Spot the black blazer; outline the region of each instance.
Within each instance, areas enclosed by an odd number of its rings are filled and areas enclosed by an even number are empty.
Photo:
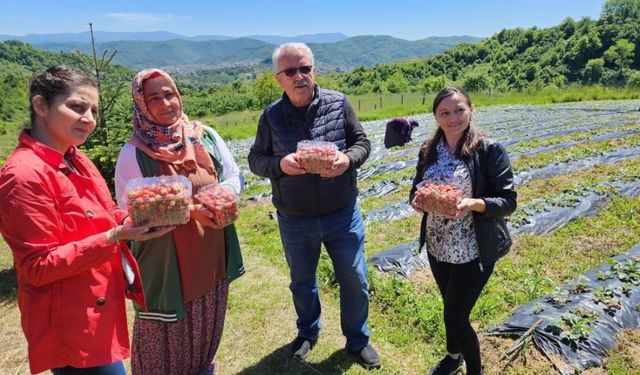
[[[476,236],[478,243],[481,269],[494,263],[508,252],[511,245],[511,240],[504,217],[514,212],[517,206],[517,194],[514,188],[513,175],[509,158],[503,146],[496,142],[486,139],[478,147],[472,157],[463,159],[465,165],[469,171],[472,183],[472,198],[480,198],[484,200],[487,209],[484,213],[472,212]],[[416,185],[422,181],[422,177],[427,166],[424,155],[420,154],[410,195],[410,202],[414,199]],[[420,250],[424,246],[426,239],[426,221],[428,213],[424,213],[420,230]]]

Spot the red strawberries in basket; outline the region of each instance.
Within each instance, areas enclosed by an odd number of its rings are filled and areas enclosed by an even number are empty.
[[[190,217],[190,210],[189,210],[191,191],[191,183],[183,176],[164,176],[162,177],[142,178],[134,179],[128,182],[126,188],[128,210],[132,221],[136,224],[146,223],[151,227],[174,225],[183,224],[189,221]]]
[[[334,143],[329,142],[304,140],[306,141],[300,141],[297,146],[297,158],[298,162],[307,173],[320,174],[332,167],[335,159],[336,159],[337,147]]]
[[[445,184],[427,183],[423,182],[418,185],[416,190],[414,203],[423,211],[428,212],[433,212],[449,216],[455,216],[457,212],[457,206],[461,199],[461,191],[456,187]]]
[[[199,202],[212,212],[214,216],[212,220],[220,226],[225,226],[230,224],[237,220],[238,216],[236,193],[218,184],[213,184],[201,187],[195,197]]]

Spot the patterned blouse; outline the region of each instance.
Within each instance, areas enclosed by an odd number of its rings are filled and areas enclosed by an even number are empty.
[[[461,219],[454,219],[435,213],[428,213],[426,227],[427,231],[426,235],[429,253],[435,257],[438,261],[456,264],[467,263],[479,257],[478,246],[473,223],[472,213],[468,211]],[[458,187],[462,192],[462,198],[472,196],[472,188],[470,174],[463,162],[455,157],[455,153],[450,151],[443,139],[437,146],[437,160],[426,169],[422,179],[431,183],[444,183]]]

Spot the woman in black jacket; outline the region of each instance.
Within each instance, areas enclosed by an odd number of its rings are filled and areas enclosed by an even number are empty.
[[[431,370],[430,374],[451,374],[457,372],[465,361],[468,375],[482,374],[479,342],[476,334],[469,321],[471,311],[493,271],[495,262],[508,252],[511,242],[504,218],[515,210],[517,194],[514,189],[511,165],[505,149],[499,144],[486,139],[483,133],[471,123],[473,108],[469,95],[462,88],[446,87],[439,92],[433,103],[433,111],[438,127],[433,137],[422,145],[416,173],[410,195],[410,200],[415,209],[422,213],[421,204],[414,199],[420,182],[456,187],[461,197],[451,216],[433,212],[424,212],[420,233],[420,249],[426,242],[431,269],[444,301],[444,318],[446,333],[447,355]]]

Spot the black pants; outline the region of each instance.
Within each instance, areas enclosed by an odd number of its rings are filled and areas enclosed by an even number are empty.
[[[469,320],[470,313],[493,271],[493,265],[484,268],[484,272],[480,270],[478,259],[464,264],[452,264],[438,261],[429,253],[429,260],[431,269],[442,296],[444,305],[444,318],[446,334],[447,351],[452,354],[461,353],[465,360],[468,374],[479,374],[481,370],[481,362],[479,342],[476,334]]]

